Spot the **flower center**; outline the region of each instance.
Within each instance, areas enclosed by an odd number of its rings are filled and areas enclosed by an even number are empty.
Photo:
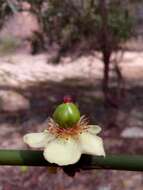
[[[53,135],[57,138],[61,138],[68,139],[70,137],[75,138],[80,134],[85,131],[88,131],[86,130],[90,127],[88,127],[88,123],[87,118],[84,117],[86,116],[82,116],[77,124],[70,128],[63,128],[59,127],[59,123],[58,125],[51,117],[49,120],[48,124],[48,128],[47,130]]]

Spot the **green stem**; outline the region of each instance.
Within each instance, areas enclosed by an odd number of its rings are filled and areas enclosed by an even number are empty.
[[[105,158],[101,156],[95,156],[83,155],[78,163],[74,164],[76,165],[68,166],[69,167],[73,167],[87,170],[88,169],[112,169],[119,170],[138,171],[143,171],[143,155],[107,155]],[[42,151],[20,150],[0,150],[0,165],[12,165],[14,166],[18,165],[37,166],[55,166],[57,165],[51,164],[44,159]]]

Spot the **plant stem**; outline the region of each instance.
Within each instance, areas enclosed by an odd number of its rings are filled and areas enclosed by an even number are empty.
[[[119,170],[138,171],[143,171],[143,155],[107,155],[105,158],[101,156],[95,156],[83,155],[78,163],[75,164],[70,166],[65,166],[68,167],[73,167],[82,169],[86,170],[95,169],[112,169]],[[52,164],[51,164],[44,159],[42,151],[20,150],[0,150],[0,165],[10,165],[14,166],[18,165],[37,166],[54,166],[56,167],[58,165]]]

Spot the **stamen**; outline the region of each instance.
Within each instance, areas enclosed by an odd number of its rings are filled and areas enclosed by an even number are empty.
[[[75,137],[79,135],[79,134],[83,134],[81,133],[85,131],[89,128],[88,126],[88,122],[86,117],[84,116],[82,116],[79,121],[76,125],[70,128],[65,128],[59,127],[59,125],[51,118],[49,119],[48,124],[48,128],[47,130],[53,135],[57,138],[65,138],[67,141],[69,137]]]

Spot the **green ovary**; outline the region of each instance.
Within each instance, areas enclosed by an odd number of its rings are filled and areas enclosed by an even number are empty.
[[[58,106],[53,114],[53,119],[54,119],[56,123],[58,123],[60,127],[62,127],[67,128],[72,127],[79,121],[80,117],[80,113],[78,107],[73,103],[64,103],[62,104],[61,104]]]

